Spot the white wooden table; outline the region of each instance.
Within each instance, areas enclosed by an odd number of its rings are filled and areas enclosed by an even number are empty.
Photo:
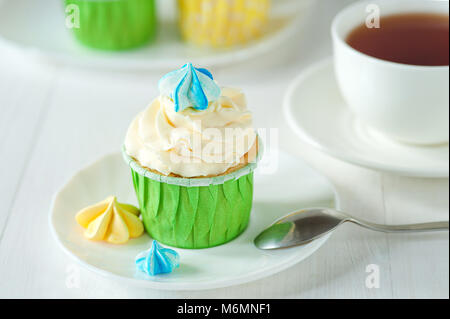
[[[449,233],[398,236],[371,232],[350,225],[344,226],[313,256],[288,270],[268,278],[236,287],[199,292],[172,292],[140,289],[121,285],[80,268],[80,287],[67,286],[67,274],[75,269],[72,260],[59,249],[49,233],[48,212],[53,193],[76,171],[107,153],[118,151],[130,121],[157,93],[156,84],[162,72],[125,73],[77,69],[67,66],[38,64],[30,58],[22,59],[2,50],[0,56],[0,298],[46,298],[50,297],[77,298],[339,298],[449,298]],[[322,154],[298,140],[287,127],[281,112],[283,94],[290,81],[308,65],[330,55],[331,49],[328,28],[333,15],[349,1],[321,0],[317,5],[314,18],[310,25],[290,47],[258,58],[244,64],[213,70],[220,83],[242,87],[247,92],[250,105],[254,112],[256,127],[279,127],[282,147],[301,157],[335,184],[342,200],[342,208],[350,213],[376,222],[401,223],[449,219],[449,179],[421,179],[400,177],[356,167]],[[371,264],[379,265],[381,287],[372,289],[366,287],[366,267]]]

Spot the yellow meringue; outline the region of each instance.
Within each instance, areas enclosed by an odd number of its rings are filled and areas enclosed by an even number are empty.
[[[128,204],[118,203],[116,196],[111,196],[103,201],[83,209],[76,214],[76,221],[85,229],[84,236],[89,239],[98,241],[103,240],[115,244],[121,244],[125,243],[131,238],[135,238],[141,236],[144,231],[143,223],[139,218],[140,212],[138,208]]]

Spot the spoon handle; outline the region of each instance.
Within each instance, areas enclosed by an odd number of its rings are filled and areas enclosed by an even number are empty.
[[[352,219],[348,220],[363,227],[376,231],[379,231],[389,233],[405,233],[439,231],[449,231],[449,222],[447,221],[436,222],[415,224],[403,225],[384,225],[376,224],[360,220]]]

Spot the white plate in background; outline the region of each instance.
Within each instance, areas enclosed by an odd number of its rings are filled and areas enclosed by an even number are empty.
[[[282,152],[265,153],[265,158],[278,168],[271,174],[262,175],[261,171],[269,171],[263,167],[255,172],[255,184],[254,203],[249,226],[244,233],[234,240],[224,245],[208,249],[192,250],[174,248],[180,255],[180,268],[168,275],[157,276],[152,280],[136,279],[134,259],[138,253],[149,248],[151,243],[150,237],[146,234],[123,245],[114,245],[106,243],[89,241],[83,237],[83,228],[76,223],[75,215],[81,208],[99,201],[114,193],[121,202],[136,203],[136,197],[133,189],[130,170],[120,154],[109,155],[80,171],[55,195],[50,214],[50,227],[54,236],[64,251],[81,264],[90,270],[114,280],[119,280],[127,284],[156,289],[171,290],[193,290],[210,289],[242,284],[269,276],[284,270],[307,258],[324,244],[329,236],[323,238],[305,246],[273,251],[258,250],[253,244],[253,239],[267,226],[280,217],[302,207],[321,206],[333,207],[338,201],[333,186],[324,178],[307,166],[300,160]]]
[[[449,177],[449,144],[434,146],[415,146],[396,142],[366,126],[358,120],[348,108],[339,90],[334,73],[333,63],[330,59],[309,68],[293,81],[286,94],[284,104],[284,113],[289,124],[299,137],[313,146],[335,157],[350,163],[381,171],[385,171],[401,175],[414,177],[445,178]]]
[[[15,49],[21,53],[43,61],[68,64],[86,67],[94,67],[112,69],[137,70],[148,69],[169,69],[178,68],[187,61],[207,67],[225,65],[246,60],[278,47],[301,28],[308,15],[308,10],[315,0],[273,0],[273,12],[269,25],[269,30],[265,36],[245,46],[231,50],[210,50],[188,45],[180,40],[175,19],[175,9],[172,1],[164,0],[159,0],[158,7],[160,24],[158,30],[158,36],[156,41],[148,46],[134,50],[119,52],[92,50],[79,44],[65,27],[65,15],[63,5],[63,0],[16,0],[12,1],[0,0],[0,45]]]

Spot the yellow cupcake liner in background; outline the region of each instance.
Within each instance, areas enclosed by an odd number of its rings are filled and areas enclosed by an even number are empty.
[[[267,25],[271,0],[178,0],[180,25],[182,35],[185,40],[200,46],[207,46],[217,48],[227,48],[239,45],[245,44],[261,36],[264,32]]]

